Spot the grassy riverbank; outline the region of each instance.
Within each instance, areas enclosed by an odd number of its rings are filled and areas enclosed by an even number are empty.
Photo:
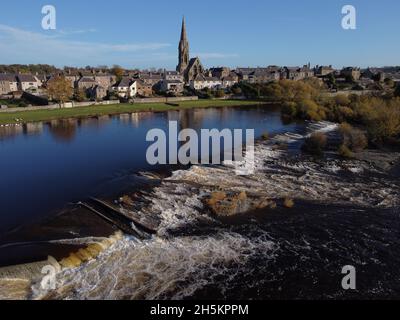
[[[0,124],[13,124],[18,122],[30,122],[45,121],[57,119],[74,118],[81,118],[93,116],[110,115],[114,114],[129,113],[148,111],[164,111],[197,108],[219,107],[234,106],[240,106],[262,104],[258,101],[226,100],[201,100],[197,101],[190,101],[180,102],[178,107],[162,103],[130,104],[107,105],[59,109],[53,110],[46,110],[24,111],[9,113],[0,113]]]

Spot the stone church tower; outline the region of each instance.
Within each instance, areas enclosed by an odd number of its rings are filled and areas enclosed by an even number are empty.
[[[189,43],[187,39],[187,37],[185,20],[183,17],[182,26],[181,37],[179,45],[179,63],[177,67],[177,71],[181,73],[185,72],[189,64]]]

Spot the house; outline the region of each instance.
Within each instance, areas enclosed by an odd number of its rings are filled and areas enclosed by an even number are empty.
[[[153,94],[153,87],[151,84],[147,84],[142,81],[139,79],[134,79],[134,81],[137,81],[137,95],[144,97],[151,97]]]
[[[259,68],[261,67],[253,68],[236,68],[236,72],[239,76],[240,81],[252,83],[267,83],[272,81],[276,81],[280,80],[281,76],[281,68],[276,66],[270,66],[266,68]]]
[[[306,75],[303,69],[304,68],[296,67],[285,67],[284,70],[284,79],[296,81],[302,80],[306,78]]]
[[[100,85],[95,85],[95,86],[87,90],[90,99],[95,100],[103,100],[107,95],[107,88],[104,87]]]
[[[331,66],[333,65],[325,66],[318,66],[318,64],[315,68],[315,76],[320,77],[324,77],[335,72],[335,69]]]
[[[177,71],[165,71],[164,74],[164,80],[175,80],[183,82],[184,81],[184,77],[183,74],[182,74]]]
[[[65,79],[69,81],[71,85],[71,88],[75,88],[75,83],[79,80],[79,76],[67,75],[65,75]]]
[[[153,86],[151,87],[155,87],[158,84],[164,79],[164,75],[160,73],[155,73],[149,72],[147,73],[139,73],[139,79],[141,79],[144,83]]]
[[[107,89],[111,87],[116,81],[116,76],[108,74],[102,74],[100,75],[95,75],[93,78],[97,85]]]
[[[201,90],[206,88],[213,89],[217,89],[222,87],[223,85],[222,80],[219,79],[215,77],[205,77],[204,75],[200,74],[196,76],[196,78],[190,81],[190,87],[195,90]]]
[[[16,76],[11,74],[0,74],[0,94],[7,94],[9,93],[18,91],[18,81]]]
[[[238,79],[237,75],[236,77],[232,75],[227,75],[229,76],[224,77],[221,79],[222,83],[222,87],[225,88],[229,88],[233,86],[237,83],[238,83]]]
[[[239,80],[242,81],[246,82],[248,81],[250,76],[257,68],[237,68],[236,71],[239,77]]]
[[[300,72],[303,74],[305,79],[306,79],[310,78],[315,77],[315,73],[313,69],[311,67],[310,63],[306,64],[308,65],[304,65],[301,69],[300,67]]]
[[[216,68],[212,68],[209,70],[211,74],[212,77],[215,77],[220,79],[228,77],[230,75],[231,71],[228,67],[218,67]]]
[[[361,76],[361,72],[360,68],[356,67],[346,67],[341,70],[341,76],[346,78],[346,79],[350,78],[354,80],[354,81],[358,81],[359,80]]]
[[[160,84],[160,91],[163,92],[175,94],[182,94],[184,89],[184,82],[179,80],[162,80]]]
[[[276,81],[280,80],[281,74],[281,70],[279,67],[273,66],[269,66],[271,67],[263,68],[256,68],[252,73],[248,75],[248,82],[253,83],[267,83],[272,81]]]
[[[75,87],[79,90],[87,90],[97,85],[94,79],[89,77],[81,77],[76,83]]]
[[[138,83],[137,79],[133,80],[129,78],[122,78],[116,85],[112,87],[112,91],[113,91],[121,98],[130,98],[136,96]]]
[[[18,85],[18,89],[22,91],[26,91],[28,89],[33,89],[37,90],[42,84],[35,76],[28,74],[19,74],[18,76],[17,74]]]

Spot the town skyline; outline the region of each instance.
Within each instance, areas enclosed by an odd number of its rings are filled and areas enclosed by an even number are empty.
[[[152,10],[146,11],[146,4],[135,4],[135,12],[140,11],[140,15],[131,14],[132,3],[121,0],[120,4],[129,9],[114,16],[106,16],[105,5],[99,4],[95,15],[87,14],[90,4],[53,2],[57,12],[57,30],[42,30],[40,25],[42,4],[35,1],[26,5],[26,9],[22,14],[16,4],[5,4],[6,9],[0,13],[0,60],[2,64],[50,64],[58,67],[71,66],[79,67],[105,65],[120,65],[127,69],[165,68],[173,71],[176,66],[176,50],[179,40],[180,23],[182,16],[186,16],[188,37],[191,44],[191,57],[199,56],[205,67],[221,66],[236,67],[277,65],[282,66],[297,66],[310,62],[314,65],[333,65],[336,69],[347,66],[380,67],[399,64],[395,54],[399,46],[393,39],[393,35],[399,24],[392,15],[400,5],[391,1],[385,1],[385,6],[371,2],[352,1],[357,10],[357,30],[342,30],[341,25],[341,8],[345,3],[340,1],[327,5],[320,5],[315,1],[311,1],[306,4],[294,4],[281,15],[284,4],[251,2],[260,10],[250,15],[242,11],[238,22],[227,22],[227,17],[239,12],[242,4],[233,4],[217,15],[213,10],[208,19],[202,18],[207,6],[194,9],[193,5],[177,1],[175,7],[157,2],[157,6],[163,13]],[[126,32],[129,25],[136,27],[139,32]],[[262,19],[262,13],[269,18]],[[379,19],[386,14],[385,20]]]

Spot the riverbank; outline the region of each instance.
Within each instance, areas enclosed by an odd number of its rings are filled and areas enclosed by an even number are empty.
[[[127,113],[131,113],[151,111],[157,112],[186,109],[197,108],[226,107],[241,106],[247,106],[263,104],[264,102],[248,100],[199,100],[197,101],[189,101],[179,102],[176,106],[174,105],[162,103],[130,104],[102,105],[86,107],[67,108],[54,110],[42,110],[11,113],[0,113],[0,125],[9,125],[21,123],[47,121],[59,119],[76,118],[84,118],[93,116],[112,115]]]

